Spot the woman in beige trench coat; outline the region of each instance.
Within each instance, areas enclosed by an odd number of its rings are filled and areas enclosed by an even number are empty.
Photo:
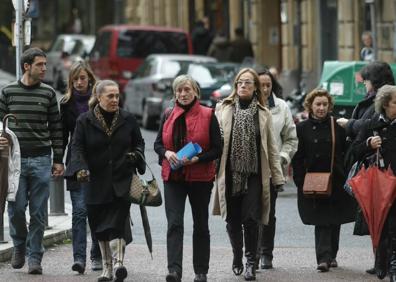
[[[237,75],[234,82],[234,89],[230,96],[216,106],[216,113],[224,140],[223,149],[215,185],[213,214],[222,216],[227,222],[227,228],[234,255],[232,269],[236,276],[243,272],[242,256],[243,240],[245,244],[246,269],[244,275],[245,281],[255,280],[255,261],[257,245],[257,232],[259,223],[268,224],[270,205],[270,175],[275,186],[282,186],[284,182],[276,141],[274,137],[270,111],[265,107],[263,93],[261,92],[259,79],[257,74],[253,69],[244,68]]]

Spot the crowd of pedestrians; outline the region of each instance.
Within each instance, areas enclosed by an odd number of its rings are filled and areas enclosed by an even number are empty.
[[[256,280],[256,270],[272,268],[276,223],[276,200],[286,181],[289,164],[293,169],[293,178],[297,188],[297,204],[302,223],[315,226],[316,270],[325,272],[343,262],[337,261],[341,224],[353,222],[359,213],[354,199],[343,188],[352,163],[380,150],[384,158],[385,166],[396,172],[395,146],[396,132],[396,89],[392,71],[387,63],[373,61],[360,71],[368,95],[356,107],[351,119],[335,118],[332,113],[334,102],[327,90],[314,88],[305,98],[304,106],[309,115],[308,119],[295,125],[289,108],[282,98],[282,88],[270,69],[255,70],[251,68],[242,68],[234,77],[232,93],[213,109],[200,105],[200,86],[191,76],[182,74],[176,77],[172,86],[175,103],[164,112],[153,147],[158,155],[164,187],[165,209],[167,224],[167,273],[163,279],[169,282],[182,280],[183,239],[185,202],[188,196],[193,218],[193,266],[196,282],[207,281],[210,257],[209,204],[213,200],[213,214],[223,216],[233,255],[229,263],[231,272],[247,281]],[[11,264],[14,269],[21,269],[28,257],[28,274],[42,274],[43,238],[51,173],[55,177],[64,176],[72,199],[73,271],[83,274],[86,268],[87,220],[91,231],[92,243],[90,255],[92,270],[102,270],[97,281],[122,281],[129,275],[124,260],[125,248],[132,240],[129,191],[133,174],[145,172],[144,150],[146,145],[134,116],[119,107],[120,87],[112,80],[96,81],[92,71],[84,61],[72,64],[68,80],[68,88],[58,107],[55,90],[42,82],[46,69],[46,54],[38,48],[29,48],[21,57],[22,78],[2,89],[0,96],[0,119],[10,113],[17,115],[18,123],[10,120],[9,127],[19,140],[21,170],[18,189],[14,199],[9,200],[8,209],[10,232],[14,247]],[[391,281],[396,281],[396,206],[389,201],[390,211],[386,218],[372,273],[383,279],[388,273]],[[325,198],[307,197],[302,190],[307,172],[325,172],[332,171],[331,195]],[[189,142],[198,143],[203,151],[196,156],[180,160],[176,153]],[[244,40],[242,31],[238,29],[235,44],[246,51],[246,56],[253,56],[250,45]],[[205,25],[201,22],[195,35],[199,38],[205,34]],[[8,138],[0,137],[0,150],[9,144]],[[25,212],[29,205],[30,220],[27,228]],[[207,41],[200,51],[210,47]],[[65,156],[66,170],[62,164]]]

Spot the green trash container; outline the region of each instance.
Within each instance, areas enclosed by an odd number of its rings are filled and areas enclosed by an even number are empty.
[[[368,63],[363,61],[324,61],[323,69],[319,84],[319,87],[326,89],[333,96],[335,103],[334,110],[335,116],[350,118],[353,110],[357,103],[361,101],[367,93],[360,77],[359,72]],[[394,75],[396,74],[396,64],[390,64]]]

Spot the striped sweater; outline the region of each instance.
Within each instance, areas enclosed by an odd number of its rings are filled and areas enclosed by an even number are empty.
[[[20,145],[22,157],[33,157],[51,154],[51,146],[53,151],[53,163],[62,163],[63,156],[62,145],[63,141],[62,134],[62,128],[56,94],[53,88],[43,83],[39,83],[31,86],[27,86],[21,83],[21,81],[17,81],[5,86],[0,93],[0,119],[2,120],[5,115],[9,113],[15,114],[19,123],[17,125],[12,118],[9,121],[9,128],[17,135]]]

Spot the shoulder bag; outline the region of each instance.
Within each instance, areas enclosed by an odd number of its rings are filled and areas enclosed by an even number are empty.
[[[303,194],[308,197],[321,197],[325,198],[330,196],[332,192],[332,183],[331,181],[333,169],[335,153],[335,132],[334,119],[331,115],[331,126],[332,144],[331,165],[330,172],[307,172],[304,179]]]
[[[162,205],[162,198],[161,193],[156,180],[153,173],[151,169],[148,165],[143,156],[140,152],[136,152],[141,155],[140,156],[142,160],[150,171],[152,179],[147,181],[139,177],[139,175],[134,173],[131,181],[129,193],[128,197],[131,202],[138,205],[147,206],[151,206],[156,207]]]

